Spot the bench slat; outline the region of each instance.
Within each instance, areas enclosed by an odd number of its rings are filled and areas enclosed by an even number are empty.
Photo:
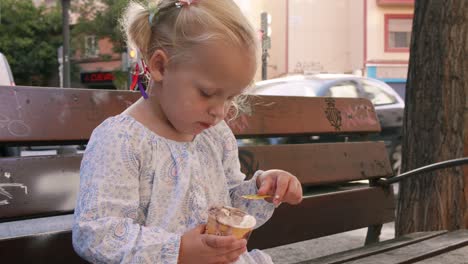
[[[296,242],[363,227],[372,224],[391,221],[393,217],[393,194],[385,192],[378,188],[373,187],[357,190],[345,191],[332,194],[318,195],[313,198],[307,196],[299,206],[283,205],[277,209],[274,216],[263,226],[253,232],[249,240],[249,248],[267,248],[288,243]],[[16,263],[25,263],[20,252],[28,252],[28,258],[35,256],[50,260],[54,257],[61,261],[66,258],[75,263],[82,263],[73,251],[71,245],[71,231],[62,231],[0,240],[0,254],[13,258],[18,258]],[[318,213],[321,217],[303,217],[303,213],[307,211]],[[307,231],[306,226],[318,226],[314,231]],[[338,216],[343,214],[347,215],[346,220]],[[268,234],[276,234],[272,240]],[[40,243],[41,247],[36,246]]]
[[[280,206],[275,212],[272,218],[265,224],[253,232],[249,240],[248,248],[256,248],[263,249],[324,236],[337,233],[365,227],[376,224],[393,221],[395,208],[394,203],[394,196],[392,192],[386,192],[381,188],[371,187],[355,190],[345,191],[329,194],[319,195],[311,197],[305,197],[302,203],[296,206],[292,206],[285,204]],[[313,217],[315,213],[317,217]]]
[[[74,209],[79,183],[79,171],[82,155],[71,155],[69,156],[54,156],[11,158],[0,158],[0,222],[13,218],[17,218],[46,215],[52,215],[70,212]]]
[[[278,168],[289,171],[298,177],[303,185],[308,185],[332,183],[391,176],[392,172],[383,142],[362,142],[357,143],[315,144],[260,146],[241,147],[239,152],[243,172],[250,176],[258,169]],[[9,203],[0,206],[0,219],[17,218],[32,216],[53,215],[71,212],[74,208],[79,184],[79,169],[82,156],[78,155],[59,156],[8,158],[0,158],[0,173],[9,177],[0,177],[0,186],[10,197],[3,195],[0,200]]]
[[[468,246],[464,246],[464,247],[451,251],[442,255],[439,255],[428,259],[424,259],[424,260],[420,262],[415,262],[418,264],[431,264],[452,263],[465,263],[467,262],[468,250]]]
[[[115,91],[80,89],[67,89],[18,86],[14,87],[0,87],[0,97],[3,101],[0,105],[0,142],[29,142],[44,141],[48,142],[63,141],[84,141],[88,139],[93,129],[108,117],[120,113],[134,102],[141,96],[138,92],[124,91]]]
[[[295,97],[273,96],[259,96],[253,98],[251,103],[253,107],[251,115],[245,115],[230,123],[231,128],[238,136],[269,135],[308,134],[337,133],[359,133],[380,132],[381,128],[372,104],[368,100],[360,98],[336,98],[314,97]]]
[[[412,244],[444,234],[447,231],[434,231],[432,232],[419,232],[410,234],[397,238],[370,245],[368,246],[336,253],[334,254],[318,258],[311,260],[301,262],[295,264],[339,264],[359,259],[368,256],[384,252]],[[448,263],[446,262],[437,262],[440,263]]]
[[[86,141],[95,127],[108,117],[120,113],[140,97],[139,92],[123,91],[109,91],[85,89],[66,89],[18,86],[14,87],[0,86],[0,97],[3,101],[0,105],[0,142],[20,143],[37,142],[75,142]],[[291,97],[261,96],[252,98],[253,116],[245,115],[230,124],[236,134],[243,137],[250,135],[276,135],[338,133],[356,133],[379,132],[380,126],[372,105],[368,100],[357,98],[311,98]]]
[[[404,247],[359,259],[355,261],[361,264],[371,264],[380,263],[384,264],[397,263],[412,263],[426,259],[462,247],[468,246],[468,230],[459,230],[447,233],[446,233],[421,242]]]
[[[64,231],[60,232],[54,232],[36,235],[12,238],[0,240],[0,255],[3,263],[13,263],[22,264],[37,263],[60,264],[66,263],[75,264],[83,264],[87,262],[80,258],[74,251],[72,245],[72,236],[71,231]]]
[[[286,170],[297,176],[303,185],[313,185],[334,183],[393,176],[393,174],[385,146],[384,142],[361,142],[357,143],[313,144],[283,145],[255,146],[240,147],[239,154],[242,167],[242,171],[250,177],[258,168],[265,169],[273,168]]]

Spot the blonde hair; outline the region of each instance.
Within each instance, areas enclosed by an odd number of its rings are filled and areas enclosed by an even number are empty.
[[[196,46],[203,45],[211,41],[225,41],[230,44],[242,48],[250,48],[256,51],[256,33],[237,5],[231,0],[200,0],[187,6],[176,7],[177,0],[150,0],[148,4],[132,1],[128,4],[121,21],[129,46],[137,49],[144,60],[148,60],[157,49],[162,49],[167,53],[171,61],[176,61],[178,57],[183,56]]]
[[[199,0],[187,6],[176,7],[177,0],[150,0],[148,4],[132,1],[128,5],[120,21],[130,47],[137,49],[143,60],[148,61],[156,50],[161,49],[167,53],[170,63],[176,63],[197,46],[204,45],[212,41],[223,41],[237,47],[250,49],[257,57],[257,46],[256,35],[254,30],[237,5],[231,0]],[[235,113],[242,112],[245,99],[242,95],[233,102]]]

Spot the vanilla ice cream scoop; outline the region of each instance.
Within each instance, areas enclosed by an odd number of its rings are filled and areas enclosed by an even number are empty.
[[[226,236],[227,235],[233,235],[239,238],[248,238],[256,223],[256,219],[252,216],[246,213],[239,209],[228,206],[223,206],[219,207],[213,207],[209,209],[208,214],[208,221],[206,233],[211,234]]]

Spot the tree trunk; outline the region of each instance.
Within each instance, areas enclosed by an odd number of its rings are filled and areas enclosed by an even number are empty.
[[[409,68],[406,95],[405,117],[403,131],[403,158],[402,169],[405,171],[444,160],[462,157],[464,153],[464,111],[468,86],[468,0],[416,0],[412,33]],[[396,235],[400,236],[411,232],[431,230],[450,230],[464,228],[464,219],[466,202],[464,194],[464,181],[462,168],[457,167],[424,174],[404,181],[400,184],[397,210]]]
[[[464,156],[468,158],[468,100],[467,100],[465,108],[464,118],[465,122],[464,133]],[[465,188],[465,197],[466,205],[468,205],[468,166],[464,166],[463,168],[464,178],[465,184],[464,182]],[[465,210],[465,227],[468,227],[468,210]],[[465,92],[468,87],[465,86]]]
[[[465,123],[464,124],[464,156],[468,158],[468,100],[466,100],[465,104],[464,119]],[[464,182],[465,188],[465,199],[467,207],[468,207],[468,170],[468,166],[464,166],[463,168],[464,178],[465,184]],[[465,210],[465,227],[468,227],[468,208]],[[465,92],[468,97],[468,87],[466,84],[465,86]],[[465,47],[465,57],[468,52],[466,50],[467,47]]]

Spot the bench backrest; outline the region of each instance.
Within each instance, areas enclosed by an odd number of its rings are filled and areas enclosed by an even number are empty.
[[[305,198],[299,206],[282,205],[276,210],[274,215],[265,225],[254,231],[249,241],[249,248],[267,248],[389,222],[394,219],[394,196],[391,190],[371,186],[367,183],[363,184],[350,184],[350,182],[388,177],[393,175],[384,142],[365,141],[365,135],[380,132],[380,126],[371,102],[365,99],[347,98],[318,98],[265,96],[253,98],[252,114],[244,116],[229,124],[239,138],[250,137],[286,136],[294,143],[294,137],[299,136],[302,142],[305,136],[320,142],[320,137],[333,135],[332,139],[337,140],[341,136],[341,142],[267,145],[259,145],[240,147],[240,159],[245,173],[250,177],[257,168],[266,169],[275,168],[289,171],[298,177],[302,184],[305,192]],[[361,142],[344,142],[343,138],[357,136],[363,137]],[[331,140],[329,136],[325,141]]]
[[[327,142],[329,143],[241,146],[239,152],[243,171],[250,177],[257,168],[266,169],[275,168],[288,170],[299,178],[306,192],[306,197],[301,205],[293,207],[286,205],[279,207],[270,221],[253,233],[249,242],[250,247],[265,248],[392,221],[394,217],[393,193],[379,187],[346,184],[352,181],[369,180],[392,176],[392,172],[385,147],[384,142]],[[127,91],[112,91],[81,89],[67,89],[28,87],[0,87],[0,147],[86,144],[92,130],[106,118],[121,112],[140,97],[139,93]],[[363,136],[380,131],[380,126],[371,103],[364,99],[340,98],[311,98],[263,96],[252,98],[251,113],[245,114],[229,124],[238,138],[290,137],[301,136],[316,138],[329,135],[338,136]],[[82,153],[63,153],[58,155],[23,157],[0,157],[0,222],[71,213],[74,208],[79,180],[79,169]]]

